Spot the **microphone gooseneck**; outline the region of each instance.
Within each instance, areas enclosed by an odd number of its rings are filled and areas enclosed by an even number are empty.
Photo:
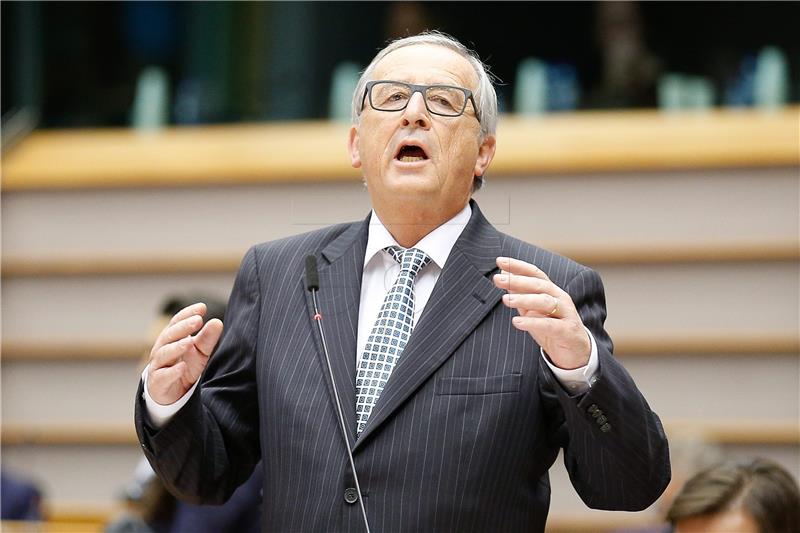
[[[346,422],[344,418],[340,399],[333,374],[329,355],[322,325],[322,316],[318,308],[317,293],[319,289],[319,278],[317,268],[317,261],[315,255],[308,255],[305,259],[305,275],[306,287],[311,293],[314,311],[314,319],[317,325],[325,358],[328,373],[332,385],[337,413],[343,438],[345,443],[349,464],[352,471],[366,533],[371,533],[363,501],[362,493],[351,449]]]

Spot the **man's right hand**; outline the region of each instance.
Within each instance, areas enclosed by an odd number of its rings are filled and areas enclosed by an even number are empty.
[[[203,317],[206,312],[206,304],[197,303],[183,309],[173,316],[168,325],[161,331],[150,353],[147,387],[150,397],[160,405],[169,405],[174,403],[186,394],[200,377],[222,333],[223,323],[218,319],[211,319],[203,326]]]

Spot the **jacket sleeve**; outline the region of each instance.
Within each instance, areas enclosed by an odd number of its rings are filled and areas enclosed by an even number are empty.
[[[589,391],[578,397],[572,396],[559,384],[547,365],[540,365],[543,402],[548,405],[554,442],[564,448],[564,461],[572,483],[581,498],[589,507],[607,510],[640,511],[654,503],[669,483],[671,475],[667,441],[660,419],[651,409],[629,374],[613,356],[613,345],[603,326],[606,316],[604,289],[599,276],[591,269],[583,269],[564,287],[572,298],[583,321],[594,337],[598,347],[599,369]]]
[[[200,380],[200,384],[188,402],[163,427],[156,429],[149,423],[140,380],[135,403],[135,423],[137,434],[145,455],[165,485],[175,496],[192,503],[224,503],[237,487],[248,478],[259,459],[259,439],[255,359],[260,317],[260,294],[255,249],[250,249],[245,256],[235,280],[225,316],[223,335]]]

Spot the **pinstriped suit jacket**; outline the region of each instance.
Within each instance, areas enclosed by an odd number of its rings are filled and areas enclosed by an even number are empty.
[[[373,532],[542,532],[551,498],[547,472],[562,446],[572,484],[589,507],[639,511],[654,502],[670,479],[667,443],[660,422],[621,365],[612,356],[612,342],[603,328],[606,311],[602,284],[595,272],[570,260],[502,234],[490,225],[473,201],[473,216],[452,250],[427,305],[361,436],[355,437],[355,371],[358,312],[368,221],[340,225],[252,247],[244,258],[230,298],[224,334],[191,401],[159,431],[148,424],[140,390],[136,402],[136,428],[146,455],[169,488],[178,496],[194,502],[223,502],[263,458],[263,525],[264,532],[362,532],[359,505],[347,503],[342,494],[353,485],[309,296],[303,281],[305,255],[316,254],[320,265],[320,306],[335,379],[342,401],[367,513]],[[502,292],[491,282],[496,256],[511,256],[536,264],[571,295],[586,326],[592,331],[599,349],[599,379],[587,394],[577,398],[568,395],[541,360],[538,346],[529,335],[511,327],[512,311],[500,302]],[[604,432],[589,411],[600,409],[611,429]]]

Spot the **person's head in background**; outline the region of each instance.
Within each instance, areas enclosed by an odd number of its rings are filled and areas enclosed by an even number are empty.
[[[675,533],[794,533],[800,531],[800,491],[796,480],[784,468],[773,462],[763,459],[756,459],[747,463],[725,462],[700,472],[688,480],[673,502],[667,514],[667,519],[672,525]]]
[[[161,306],[160,311],[161,316],[168,320],[178,312],[188,306],[198,302],[205,302],[207,310],[204,316],[204,322],[216,318],[223,321],[227,303],[223,300],[212,296],[194,293],[190,294],[176,294],[168,296]]]

